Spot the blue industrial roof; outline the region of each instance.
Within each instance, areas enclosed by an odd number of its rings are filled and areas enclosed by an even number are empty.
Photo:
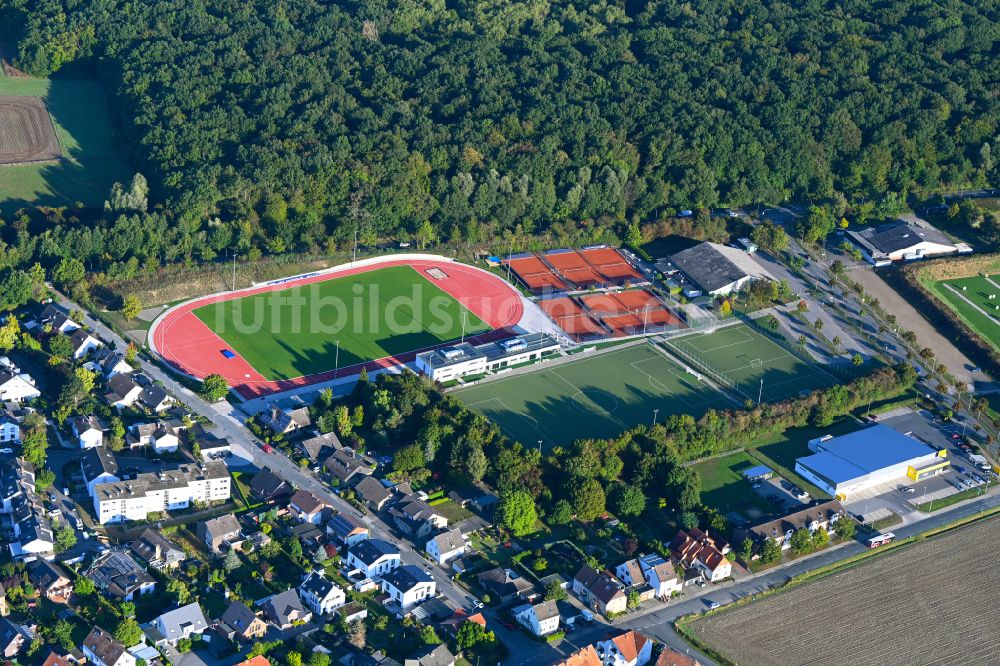
[[[798,459],[800,463],[834,482],[839,483],[885,468],[935,453],[935,449],[913,438],[884,425],[880,424],[822,442],[818,445],[821,452]]]

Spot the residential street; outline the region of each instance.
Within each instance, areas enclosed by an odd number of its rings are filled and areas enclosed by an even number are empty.
[[[703,588],[688,588],[681,600],[639,611],[610,625],[598,622],[568,634],[567,639],[555,647],[550,646],[511,662],[519,666],[545,666],[594,641],[602,639],[613,630],[633,629],[654,638],[683,653],[689,651],[705,666],[709,666],[717,663],[694,650],[674,631],[673,622],[683,616],[708,610],[708,600],[724,604],[761,592],[809,571],[820,568],[865,552],[866,547],[855,541],[828,549],[809,557],[796,560],[736,582]],[[1000,489],[983,498],[970,501],[893,531],[899,539],[909,537],[1000,505]]]
[[[210,420],[215,426],[218,435],[228,437],[233,443],[235,457],[242,457],[258,468],[268,467],[296,487],[308,490],[328,501],[339,511],[360,515],[358,510],[332,492],[328,486],[317,478],[308,469],[304,470],[277,449],[272,453],[264,453],[241,423],[238,411],[226,401],[210,405],[158,367],[139,358],[140,370],[162,384],[171,393],[179,398],[194,412]],[[399,546],[403,563],[424,567],[431,565],[417,550],[416,546],[394,536],[391,529],[378,517],[370,514],[362,517],[371,530],[371,536],[387,540]],[[430,571],[437,581],[438,590],[453,604],[468,609],[472,607],[471,599],[464,591],[454,585],[440,568],[431,566]],[[128,343],[102,323],[87,314],[83,321],[104,339],[113,343],[117,349],[124,351]],[[67,309],[87,310],[60,294],[61,305]]]

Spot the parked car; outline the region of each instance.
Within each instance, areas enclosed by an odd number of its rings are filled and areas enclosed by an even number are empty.
[[[710,610],[714,610],[720,608],[721,606],[719,603],[713,600],[708,600],[708,606]]]

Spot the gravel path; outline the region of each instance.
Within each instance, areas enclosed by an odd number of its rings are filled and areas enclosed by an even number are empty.
[[[878,298],[883,309],[887,312],[895,314],[900,325],[904,329],[912,330],[916,334],[919,347],[929,347],[935,351],[936,358],[947,366],[948,370],[959,380],[973,385],[990,381],[986,375],[980,372],[972,373],[974,365],[965,354],[958,350],[954,344],[938,332],[916,309],[893,289],[873,270],[865,267],[853,269],[850,274],[853,279],[863,286],[867,294]]]

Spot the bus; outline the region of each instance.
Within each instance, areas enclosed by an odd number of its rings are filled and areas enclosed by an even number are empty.
[[[892,532],[878,534],[868,539],[867,544],[870,549],[889,544],[894,540],[895,536]]]

